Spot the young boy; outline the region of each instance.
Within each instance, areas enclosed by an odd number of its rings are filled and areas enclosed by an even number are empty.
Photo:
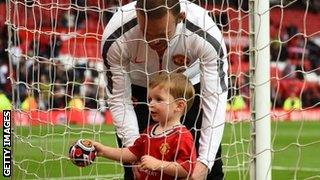
[[[96,149],[99,156],[125,163],[134,163],[138,162],[138,179],[168,179],[185,178],[191,176],[196,160],[196,152],[192,135],[185,126],[180,123],[180,118],[187,113],[187,112],[192,105],[195,94],[193,86],[186,76],[180,73],[170,73],[170,74],[162,72],[162,73],[154,75],[149,82],[149,91],[148,96],[149,112],[152,118],[156,123],[147,127],[143,134],[134,142],[134,145],[127,148],[114,148],[105,146],[97,142],[92,142]]]

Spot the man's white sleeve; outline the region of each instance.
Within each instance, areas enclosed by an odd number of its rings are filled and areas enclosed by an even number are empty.
[[[137,118],[132,104],[131,95],[131,82],[129,72],[129,61],[126,57],[125,51],[123,50],[117,42],[114,42],[109,49],[107,55],[107,62],[105,62],[107,68],[108,88],[107,87],[108,103],[112,116],[114,125],[115,125],[118,137],[122,140],[122,144],[127,147],[133,144],[135,140],[139,135],[139,130],[137,122]]]
[[[201,128],[201,135],[200,140],[199,155],[198,160],[205,164],[211,170],[220,144],[222,139],[225,122],[226,107],[227,95],[227,67],[228,65],[225,57],[220,58],[218,54],[214,48],[208,43],[206,43],[207,48],[202,48],[202,60],[200,64],[201,74],[200,78],[201,80],[201,106],[203,110],[203,116]]]

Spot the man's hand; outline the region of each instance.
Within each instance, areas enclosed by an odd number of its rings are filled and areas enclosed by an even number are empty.
[[[202,163],[203,162],[198,161],[197,162],[192,175],[191,178],[188,179],[195,180],[202,180],[206,179],[207,173],[208,175],[208,170],[207,166]]]
[[[141,159],[140,168],[143,169],[155,170],[159,169],[161,165],[161,161],[153,157],[148,155],[145,155],[141,157]]]

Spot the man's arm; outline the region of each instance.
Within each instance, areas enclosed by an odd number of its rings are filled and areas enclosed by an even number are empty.
[[[132,104],[131,95],[131,81],[129,75],[129,62],[127,52],[124,46],[120,43],[115,40],[111,37],[104,40],[103,50],[103,54],[104,62],[106,66],[107,70],[106,71],[108,84],[107,86],[108,104],[110,108],[112,115],[114,125],[115,125],[118,137],[122,140],[122,144],[126,147],[132,145],[134,141],[139,135],[139,130],[136,115]]]
[[[139,130],[138,126],[137,119],[132,103],[131,96],[131,86],[130,79],[127,74],[118,70],[114,70],[114,67],[111,67],[110,70],[112,75],[108,77],[112,82],[109,81],[108,83],[113,83],[112,93],[109,89],[108,91],[107,89],[109,110],[111,111],[114,125],[116,126],[117,135],[121,140],[123,146],[127,147],[133,144],[134,140],[139,136]]]
[[[225,122],[225,116],[227,96],[227,91],[218,91],[216,87],[212,87],[217,84],[212,82],[219,82],[218,80],[210,76],[214,76],[214,73],[210,73],[215,69],[213,68],[207,67],[204,63],[201,67],[203,76],[201,76],[201,92],[202,102],[203,116],[201,128],[201,134],[199,142],[199,156],[191,179],[198,180],[205,179],[208,173],[211,169],[214,163],[215,158],[222,139]]]
[[[102,56],[106,68],[107,80],[107,85],[108,105],[112,114],[113,122],[116,128],[118,137],[122,140],[122,144],[126,147],[132,145],[134,141],[139,135],[139,130],[136,115],[134,111],[131,99],[131,81],[129,75],[129,65],[130,59],[129,50],[126,43],[125,36],[126,32],[135,26],[135,11],[128,11],[134,9],[134,3],[129,3],[128,5],[120,7],[123,9],[116,12],[110,20],[105,29],[102,38]]]
[[[222,139],[225,122],[225,118],[227,95],[227,89],[228,85],[227,76],[227,70],[228,68],[226,47],[221,34],[219,30],[212,20],[207,16],[204,29],[206,30],[205,36],[199,32],[198,35],[199,36],[197,46],[195,50],[196,55],[200,58],[200,67],[201,75],[200,79],[201,87],[201,107],[203,111],[201,130],[199,153],[198,162],[195,168],[203,169],[202,163],[211,171],[216,155]],[[196,169],[193,173],[197,173]]]
[[[227,92],[219,93],[212,94],[203,89],[202,96],[203,118],[202,120],[200,141],[199,154],[198,160],[207,166],[210,171],[214,163],[215,158],[223,136],[223,132],[225,123],[225,114],[226,108]],[[202,86],[205,88],[205,85]]]
[[[225,115],[227,95],[227,71],[228,67],[226,46],[225,45],[222,34],[216,25],[203,8],[191,3],[186,3],[188,7],[185,8],[186,12],[186,29],[191,32],[188,38],[188,51],[193,58],[198,58],[200,67],[200,81],[201,85],[200,98],[200,106],[203,111],[202,118],[201,133],[198,152],[199,152],[198,160],[193,175],[197,175],[200,171],[199,170],[206,172],[212,168],[223,134],[225,119]]]

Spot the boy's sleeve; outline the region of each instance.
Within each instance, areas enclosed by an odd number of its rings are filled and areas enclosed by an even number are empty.
[[[147,142],[146,139],[146,135],[139,135],[141,136],[137,139],[135,141],[133,145],[127,148],[135,155],[136,155],[139,160],[144,154],[144,146]]]
[[[180,164],[188,173],[192,174],[197,160],[196,151],[196,147],[195,149],[193,138],[190,132],[186,133],[182,133],[184,134],[180,138],[184,140],[182,141],[178,141],[180,142],[179,147],[178,154],[176,162]]]

